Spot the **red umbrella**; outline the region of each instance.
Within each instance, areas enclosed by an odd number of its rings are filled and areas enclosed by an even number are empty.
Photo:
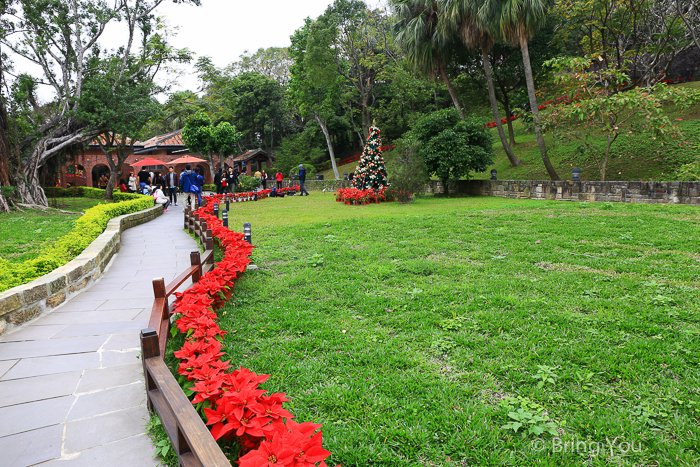
[[[165,161],[157,160],[153,158],[146,158],[141,161],[130,164],[129,165],[133,167],[152,166],[154,166],[165,165]]]
[[[170,165],[185,164],[189,163],[190,164],[194,164],[202,162],[206,162],[206,160],[198,158],[191,156],[187,155],[189,156],[184,156],[172,161],[165,164],[166,165]]]

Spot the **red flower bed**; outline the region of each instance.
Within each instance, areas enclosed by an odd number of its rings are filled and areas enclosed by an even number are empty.
[[[226,195],[207,196],[207,204],[196,211],[207,224],[224,253],[224,258],[187,291],[175,294],[174,311],[178,316],[174,329],[186,335],[185,345],[173,354],[179,360],[178,373],[185,392],[205,419],[215,439],[239,444],[240,467],[277,466],[292,466],[305,467],[326,466],[324,461],[331,453],[321,448],[322,434],[316,431],[321,425],[309,423],[298,424],[292,420],[293,415],[283,408],[283,403],[289,400],[284,393],[269,394],[259,386],[268,379],[270,375],[259,375],[242,367],[232,371],[230,361],[223,361],[222,340],[226,333],[218,325],[216,312],[230,298],[235,281],[250,262],[249,258],[253,247],[244,240],[243,234],[229,231],[213,213],[214,203],[221,203]],[[251,200],[251,193],[240,193],[236,200]],[[272,190],[258,191],[258,199],[266,197]]]
[[[336,193],[336,201],[349,205],[363,205],[391,201],[394,199],[386,189],[387,188],[382,188],[381,190],[377,191],[371,189],[367,190],[360,190],[356,188],[340,188]]]

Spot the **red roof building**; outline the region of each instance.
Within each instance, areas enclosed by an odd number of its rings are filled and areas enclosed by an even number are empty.
[[[134,147],[134,151],[126,160],[118,172],[117,183],[122,179],[128,181],[130,171],[138,172],[139,168],[134,168],[129,165],[145,158],[152,158],[163,162],[163,165],[145,167],[147,170],[164,174],[169,170],[165,164],[186,155],[207,159],[190,150],[183,143],[181,134],[182,130],[177,130],[166,134],[153,137],[143,142],[137,142]],[[61,170],[59,181],[62,187],[73,186],[82,186],[97,187],[99,178],[102,173],[109,175],[110,171],[106,158],[96,139],[81,154],[71,157]],[[245,152],[240,156],[230,156],[224,160],[224,168],[237,166],[240,171],[250,175],[258,170],[271,167],[274,159],[269,155],[260,149]],[[197,164],[207,184],[213,183],[213,177],[207,162],[202,162]],[[185,164],[177,164],[174,169],[179,173],[185,169]],[[214,156],[215,168],[220,166],[219,158]]]

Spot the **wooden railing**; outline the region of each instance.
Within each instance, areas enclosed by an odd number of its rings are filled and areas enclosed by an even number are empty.
[[[195,251],[190,254],[191,266],[166,286],[163,278],[153,279],[153,285],[155,298],[148,328],[141,331],[140,336],[143,366],[146,383],[147,402],[149,411],[157,413],[168,435],[182,467],[230,467],[230,463],[163,360],[170,331],[170,319],[173,311],[168,298],[189,279],[195,283],[214,266],[214,243],[211,230],[207,228],[206,222],[200,221],[199,215],[185,207],[185,226],[204,245],[204,252]]]

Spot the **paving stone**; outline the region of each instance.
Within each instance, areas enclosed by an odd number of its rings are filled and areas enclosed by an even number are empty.
[[[77,297],[74,300],[78,303],[85,301],[106,301],[112,299],[120,299],[124,298],[123,292],[118,288],[112,288],[109,290],[99,290],[95,291],[91,288],[83,292]]]
[[[67,423],[65,433],[65,443],[64,448],[66,453],[81,451],[137,435],[145,433],[145,427],[149,416],[146,407],[136,407],[122,410],[108,414]]]
[[[108,342],[103,346],[103,350],[127,350],[140,349],[140,337],[138,332],[134,333],[118,334],[112,335]]]
[[[125,385],[144,380],[142,363],[136,362],[126,365],[114,366],[105,368],[86,370],[83,374],[77,387],[76,394],[111,388]]]
[[[133,309],[109,310],[104,310],[88,312],[79,312],[51,313],[40,319],[37,323],[58,324],[102,323],[125,321],[130,321],[141,312],[144,308],[137,308]]]
[[[9,360],[19,358],[27,358],[80,353],[96,351],[107,341],[108,336],[91,336],[89,337],[81,337],[61,339],[54,339],[42,341],[33,341],[0,343],[0,360]]]
[[[128,351],[108,351],[102,352],[101,357],[101,367],[105,368],[107,367],[130,364],[136,361],[140,361],[140,355],[141,351],[140,350]]]
[[[120,299],[108,300],[95,311],[106,310],[135,309],[136,308],[142,309],[148,306],[152,306],[152,301],[146,300],[142,298],[122,298]]]
[[[62,441],[64,426],[61,424],[51,426],[0,438],[0,453],[2,453],[2,457],[0,457],[0,464],[4,467],[23,467],[33,465],[53,459],[61,457]]]
[[[101,299],[103,300],[84,301],[80,300],[81,294],[76,297],[55,310],[55,312],[86,312],[95,310],[107,300]]]
[[[60,373],[87,369],[100,368],[100,354],[96,352],[80,353],[68,355],[53,356],[32,358],[24,358],[18,361],[5,375],[0,378],[1,381]]]
[[[155,450],[149,437],[145,434],[128,438],[80,452],[77,457],[66,459],[57,459],[41,465],[41,467],[88,467],[104,466],[155,467],[159,464],[158,460],[152,457]]]
[[[141,329],[140,323],[131,321],[96,323],[85,323],[69,324],[66,328],[55,335],[54,339],[83,336],[109,335],[132,332],[137,334]]]
[[[146,396],[144,382],[139,382],[131,385],[107,389],[92,393],[80,395],[79,396],[70,412],[66,421],[72,421],[104,414],[115,411],[143,405],[145,408],[146,402]]]
[[[8,334],[0,338],[0,342],[11,342],[35,340],[48,339],[66,327],[66,325],[48,325],[44,326],[30,325]]]
[[[69,412],[75,398],[74,396],[67,396],[65,397],[51,399],[8,407],[0,408],[0,438],[7,436],[54,425],[62,423]]]
[[[8,360],[4,361],[0,361],[0,379],[9,371],[10,371],[19,360]]]
[[[62,373],[21,379],[17,379],[6,381],[0,381],[0,393],[4,396],[0,398],[0,407],[4,407],[49,399],[73,394],[84,370],[74,372]]]

